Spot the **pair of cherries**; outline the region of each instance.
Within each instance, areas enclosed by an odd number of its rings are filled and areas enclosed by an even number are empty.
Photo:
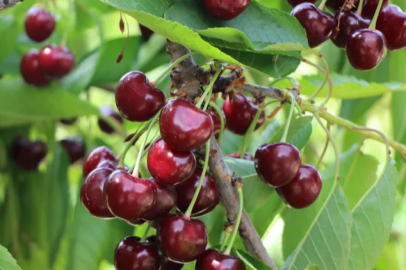
[[[38,140],[32,142],[25,138],[18,136],[16,136],[11,143],[10,150],[11,155],[15,162],[21,169],[29,171],[33,171],[37,170],[41,162],[45,157],[48,151],[47,145],[42,141]]]
[[[255,167],[258,174],[263,181],[269,185],[276,188],[277,192],[288,205],[296,209],[304,208],[312,204],[317,198],[320,192],[322,185],[321,177],[317,169],[310,165],[302,165],[300,152],[296,147],[291,144],[285,143],[274,143],[272,144],[265,144],[258,148],[255,154]]]

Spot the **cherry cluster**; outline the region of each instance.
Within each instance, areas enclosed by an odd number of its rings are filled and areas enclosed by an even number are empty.
[[[44,46],[41,50],[31,49],[22,57],[20,64],[20,71],[25,81],[29,84],[40,86],[46,85],[53,79],[59,79],[65,76],[73,69],[75,60],[73,53],[66,47],[62,45],[58,46],[54,44]],[[33,7],[28,10],[26,17],[25,24],[26,33],[30,39],[36,42],[41,42],[47,40],[53,32],[55,28],[55,19],[48,11],[40,7]]]
[[[317,1],[315,0],[287,0],[294,8],[290,14],[297,18],[306,31],[310,47],[312,48],[321,44],[330,38],[335,45],[346,50],[347,57],[351,65],[355,68],[361,70],[369,70],[375,68],[381,61],[384,57],[386,48],[390,50],[398,50],[406,47],[406,14],[398,6],[392,5],[388,5],[388,0],[383,0],[381,9],[377,11],[379,0],[365,0],[361,8],[358,0],[326,0],[326,6],[335,14],[334,17],[330,14],[321,10],[313,4]],[[373,17],[376,12],[378,13],[376,18]]]

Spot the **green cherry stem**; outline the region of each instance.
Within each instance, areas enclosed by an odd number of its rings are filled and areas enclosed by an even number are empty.
[[[227,231],[225,231],[224,239],[223,240],[221,246],[220,251],[224,251],[226,247],[228,241],[231,235],[231,233]]]
[[[233,246],[235,240],[240,226],[243,210],[243,194],[242,185],[241,185],[237,187],[237,189],[239,197],[239,208],[237,217],[236,221],[231,237],[230,241],[227,248],[224,253],[224,254],[229,255]]]
[[[143,132],[147,129],[148,125],[146,125],[140,129],[141,125],[134,134],[130,141],[126,144],[126,146],[123,151],[119,156],[120,156],[119,166],[123,166],[125,161],[125,157],[128,151],[132,146],[132,145],[143,133]]]
[[[214,84],[218,77],[222,69],[220,63],[218,63],[219,65],[215,74],[209,85],[206,89],[203,94],[200,98],[200,99],[196,105],[196,107],[200,108],[206,98],[209,94],[209,93],[211,94]],[[206,102],[204,110],[206,110],[208,105],[208,102]],[[210,99],[210,96],[209,97]]]
[[[378,17],[379,17],[379,13],[380,13],[383,2],[383,0],[379,0],[379,1],[378,5],[376,9],[373,17],[370,24],[369,29],[374,30],[376,29],[376,25]]]
[[[294,111],[296,107],[295,106],[295,102],[296,102],[294,97],[293,94],[289,93],[289,94],[291,98],[291,106],[288,118],[286,124],[281,140],[281,142],[286,142],[289,129],[292,117],[293,117],[293,111]]]
[[[364,0],[360,0],[359,3],[359,5],[357,9],[356,13],[361,16],[362,11],[364,3]]]
[[[327,1],[328,0],[323,0],[318,7],[320,10],[323,10]]]
[[[192,56],[198,52],[191,52],[187,54],[186,54],[179,58],[164,70],[161,75],[157,77],[154,81],[154,85],[157,85],[162,78],[166,76],[167,72],[168,73],[176,66],[184,60],[189,57]]]
[[[150,221],[150,223],[149,221],[146,229],[142,237],[140,242],[143,243],[145,242],[148,236],[148,234],[150,230],[150,229],[152,226],[152,221]]]
[[[211,101],[210,101],[209,105],[214,109],[219,117],[220,121],[220,133],[218,139],[219,146],[221,146],[221,142],[222,143],[225,126],[223,115],[221,110],[217,104],[215,102]]]
[[[258,108],[255,116],[249,127],[247,132],[245,136],[242,144],[239,150],[240,158],[240,159],[244,159],[244,156],[247,149],[249,143],[252,137],[252,133],[253,134],[259,118],[261,114],[264,107],[265,106],[259,106]]]
[[[191,215],[193,208],[195,204],[200,191],[203,184],[203,182],[206,172],[208,168],[208,164],[210,151],[210,139],[206,142],[205,147],[205,159],[203,168],[202,173],[195,192],[191,202],[184,215],[185,218],[189,219]]]

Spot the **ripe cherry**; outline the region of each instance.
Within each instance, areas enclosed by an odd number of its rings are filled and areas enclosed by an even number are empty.
[[[158,270],[179,270],[183,268],[184,264],[176,263],[171,261],[167,258],[161,254],[161,268]],[[158,244],[158,240],[156,236],[154,235],[147,237],[146,242],[149,243],[153,243]]]
[[[124,75],[120,80],[116,88],[115,100],[118,109],[126,120],[142,122],[153,118],[159,110],[165,105],[165,97],[162,91],[152,86],[148,81],[146,76],[141,72],[135,70]]]
[[[113,218],[114,216],[109,210],[105,202],[104,197],[104,185],[110,175],[112,174],[113,170],[106,168],[98,168],[90,173],[86,178],[81,188],[80,198],[83,205],[92,215],[101,218]]]
[[[109,160],[104,160],[100,162],[96,167],[97,168],[106,168],[110,169],[114,171],[117,169],[117,163],[113,161]]]
[[[212,119],[214,128],[213,133],[216,139],[218,139],[220,134],[221,128],[221,124],[220,117],[217,113],[217,112],[211,109],[208,109],[207,111],[211,117]],[[224,123],[226,123],[225,115],[223,110],[221,110],[222,115],[221,116],[223,119]]]
[[[254,161],[254,157],[249,153],[247,151],[244,155],[244,160]],[[235,153],[228,154],[227,157],[231,157],[233,158],[240,159],[240,157],[241,157],[239,153],[235,152]]]
[[[117,170],[111,174],[111,175],[105,184],[104,189],[105,200],[110,211],[116,216],[130,222],[133,222],[143,218],[153,206],[156,200],[156,194],[157,192],[154,183],[148,180],[135,177],[123,170]]]
[[[90,172],[94,170],[102,161],[107,160],[115,162],[117,162],[117,158],[111,150],[104,146],[102,146],[95,149],[91,152],[90,152],[85,161],[83,167],[83,177],[86,178]]]
[[[47,84],[51,81],[50,80],[41,70],[39,64],[39,51],[36,49],[30,49],[22,58],[20,64],[20,71],[22,76],[26,83],[38,86],[42,86]]]
[[[214,249],[207,249],[197,260],[195,269],[198,270],[246,270],[244,263],[237,257],[220,253],[220,252]]]
[[[72,53],[68,48],[64,47],[59,47],[53,44],[45,47],[41,49],[39,56],[39,64],[41,69],[43,73],[50,77],[55,78],[61,78],[65,76],[73,69],[75,61],[74,55]]]
[[[203,253],[206,248],[207,242],[207,233],[206,228],[203,222],[199,220],[191,220],[183,216],[170,214],[162,220],[157,234],[162,251],[165,256],[172,261],[182,263],[190,262],[195,260]]]
[[[257,112],[258,106],[252,103],[250,99],[239,93],[234,93],[233,97],[227,97],[224,103],[223,108],[226,118],[226,127],[232,132],[239,135],[245,135]],[[265,120],[265,112],[264,109],[258,120],[256,125],[256,129],[262,125]]]
[[[144,40],[148,40],[154,33],[152,30],[140,24],[139,23],[139,27],[141,32],[142,37]]]
[[[86,150],[84,142],[82,138],[76,137],[73,137],[62,140],[61,139],[61,144],[65,149],[68,155],[71,162],[71,163],[75,163],[77,161],[81,159],[85,156],[85,152]]]
[[[287,184],[295,177],[301,165],[301,156],[299,150],[291,144],[285,143],[274,143],[272,144],[266,144],[259,147],[256,152],[255,157],[255,167],[258,174],[264,182],[274,187],[279,187]]]
[[[384,56],[385,43],[385,39],[383,35],[380,31],[376,30],[366,29],[362,29],[356,31],[352,33],[348,39],[347,44],[346,54],[349,61],[354,68],[361,70],[369,70],[374,68],[380,63]]]
[[[251,1],[252,0],[225,0],[221,1],[215,0],[201,0],[203,5],[210,15],[217,19],[222,20],[230,20],[237,17],[238,16],[247,8]]]
[[[31,7],[28,11],[26,16],[25,23],[25,28],[26,32],[30,39],[37,42],[41,42],[47,39],[53,32],[55,28],[55,20],[53,16],[46,10],[40,7]]]
[[[213,132],[213,122],[211,116],[207,113],[201,110],[184,98],[177,98],[168,102],[162,110],[159,121],[161,134],[164,141],[173,149],[187,152],[199,148],[207,142]]]
[[[104,106],[100,108],[100,111],[101,115],[105,117],[109,117],[121,124],[123,123],[123,120],[120,114],[108,106]],[[107,123],[106,121],[101,118],[99,118],[98,121],[99,128],[105,133],[107,134],[111,134],[115,132],[114,128]]]
[[[218,204],[220,200],[220,196],[219,191],[217,185],[215,181],[210,174],[206,173],[204,178],[203,183],[195,204],[192,211],[192,216],[201,216],[213,210]],[[187,209],[192,200],[202,173],[202,169],[196,168],[192,176],[188,179],[176,186],[177,193],[179,194],[177,202],[177,207],[180,211],[184,213]]]
[[[333,33],[331,37],[332,42],[338,47],[342,48],[346,48],[347,41],[349,36],[355,31],[361,29],[368,28],[370,21],[363,18],[356,13],[351,11],[344,11],[342,12],[338,12],[335,17],[335,27]]]
[[[154,243],[140,243],[138,237],[130,236],[125,238],[120,242],[116,248],[114,258],[115,266],[116,270],[156,270],[160,269],[160,256],[158,250],[158,246]]]
[[[278,194],[282,197],[285,202],[290,206],[297,209],[304,208],[312,204],[317,198],[320,192],[322,185],[321,177],[317,169],[310,165],[302,165],[299,170],[297,174],[291,182],[284,186],[277,189]]]
[[[169,214],[172,209],[176,206],[177,198],[178,198],[177,193],[174,187],[170,186],[164,186],[154,179],[150,179],[154,184],[156,188],[156,198],[155,203],[152,207],[144,217],[144,219],[149,220],[155,220],[163,217]]]
[[[310,3],[304,3],[297,6],[292,10],[291,15],[296,17],[306,31],[308,42],[310,47],[313,48],[321,44],[331,37],[331,35],[334,28],[334,18],[329,14],[320,10],[314,5]]]
[[[167,143],[163,139],[158,139],[149,150],[147,162],[149,171],[153,177],[161,183],[165,185],[174,185],[179,183],[185,180],[190,177],[193,173],[195,169],[196,165],[196,161],[195,157],[191,151],[182,152],[175,150],[171,149]]]
[[[347,2],[347,4],[348,4],[347,0],[327,0],[326,5],[332,12],[335,12],[341,10],[342,6]],[[352,7],[348,7],[348,6],[343,9],[343,11],[346,10],[353,10],[357,8],[359,3],[359,0],[355,0],[354,2],[354,6]]]
[[[19,136],[16,136],[13,140],[11,144],[11,154],[16,163],[18,164],[21,169],[29,171],[33,171],[37,170],[41,162],[45,157],[48,150],[46,144],[42,141],[36,140],[38,141],[31,142],[27,139]]]
[[[376,28],[385,36],[386,42],[386,47],[390,50],[398,50],[406,47],[406,13],[402,12],[402,11],[398,6],[392,5],[386,6],[388,7],[383,8],[378,18]]]
[[[378,6],[379,0],[365,0],[364,3],[362,11],[362,17],[372,20],[373,17]],[[383,0],[383,1],[380,13],[384,7],[385,8],[388,4],[388,0]],[[396,28],[395,26],[394,28]]]
[[[300,4],[305,3],[305,2],[315,4],[313,3],[317,2],[317,0],[287,0],[287,1],[290,5],[294,7]]]

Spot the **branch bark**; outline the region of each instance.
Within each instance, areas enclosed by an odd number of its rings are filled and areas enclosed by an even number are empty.
[[[0,0],[0,10],[1,10],[12,7],[18,3],[19,2],[23,2],[23,0]]]

